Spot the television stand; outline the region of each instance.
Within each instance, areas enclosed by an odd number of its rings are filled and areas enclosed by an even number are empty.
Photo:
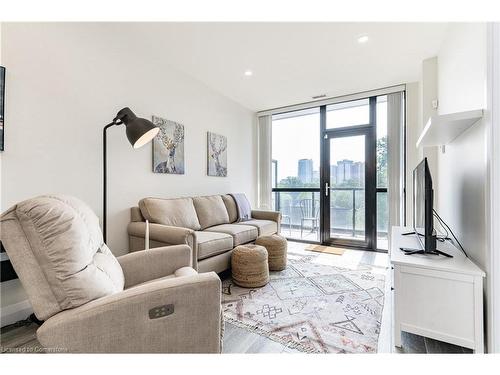
[[[392,269],[392,294],[394,311],[392,315],[393,321],[393,342],[395,346],[401,347],[401,335],[402,331],[473,349],[475,353],[484,353],[483,300],[483,279],[486,274],[450,242],[438,242],[438,249],[454,256],[452,258],[441,256],[407,256],[400,249],[419,249],[419,242],[416,236],[403,236],[403,234],[414,229],[409,227],[398,227],[394,226],[391,233],[390,258]]]
[[[400,250],[404,252],[405,255],[421,254],[425,255],[428,254],[437,255],[441,255],[446,257],[453,258],[453,256],[451,255],[436,249],[437,250],[431,251],[425,251],[420,249],[416,249],[404,248],[401,247]],[[401,234],[404,235],[406,234]]]

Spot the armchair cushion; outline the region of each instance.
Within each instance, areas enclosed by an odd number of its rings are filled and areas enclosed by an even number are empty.
[[[198,245],[198,261],[233,249],[233,238],[230,234],[212,232],[206,231],[199,231],[195,232],[197,247]]]
[[[145,198],[138,202],[143,217],[153,223],[163,224],[168,226],[189,228],[195,230],[199,230],[201,227],[194,207],[192,198],[161,199],[159,198]]]
[[[125,278],[125,289],[135,285],[141,284],[148,281],[165,277],[171,275],[175,275],[175,273],[184,267],[189,267],[191,264],[191,248],[186,245],[177,245],[157,248],[130,253],[117,258],[119,263],[122,267]]]
[[[258,229],[253,226],[241,224],[224,224],[215,226],[205,229],[205,231],[210,232],[226,233],[233,237],[233,245],[235,246],[253,241],[258,237]]]
[[[276,221],[266,220],[252,219],[247,221],[246,221],[241,224],[237,223],[237,225],[248,225],[256,227],[258,231],[259,236],[267,235],[277,233],[278,229],[278,225]]]
[[[74,197],[59,195],[61,196],[41,196],[21,202],[2,215],[2,240],[17,272],[24,277],[24,283],[38,319],[45,319],[62,310],[74,308],[99,298],[122,291],[124,286],[124,276],[120,265],[103,241],[98,218],[86,204]],[[38,275],[36,280],[29,275],[34,269]],[[49,295],[40,302],[37,294]]]

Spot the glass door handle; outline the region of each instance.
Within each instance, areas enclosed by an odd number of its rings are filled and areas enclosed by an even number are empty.
[[[329,188],[330,190],[329,184],[327,181],[325,184],[325,196],[327,196],[328,198],[329,192]]]

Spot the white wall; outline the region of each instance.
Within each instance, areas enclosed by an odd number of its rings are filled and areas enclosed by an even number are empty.
[[[113,127],[108,132],[109,197],[108,228],[109,245],[117,255],[127,250],[126,226],[129,220],[129,208],[145,196],[173,197],[185,195],[221,193],[232,191],[246,192],[251,200],[255,200],[254,114],[166,64],[168,53],[154,55],[156,46],[148,46],[146,40],[140,45],[121,33],[125,25],[73,24],[15,24],[5,23],[2,38],[4,63],[9,70],[6,109],[7,149],[3,156],[2,206],[6,207],[37,194],[62,192],[75,195],[88,203],[97,214],[101,216],[102,178],[102,127],[111,120],[119,109],[127,105],[140,116],[148,118],[154,114],[185,124],[186,175],[165,175],[152,173],[152,155],[151,144],[135,151],[129,146],[123,127]],[[228,136],[228,178],[206,177],[206,134],[208,130]]]
[[[498,229],[500,225],[500,149],[497,145],[500,145],[500,22],[488,23],[487,36],[487,115],[486,128],[488,163],[488,187],[486,195],[489,206],[487,212],[488,254],[489,271],[488,280],[488,292],[489,296],[488,311],[489,330],[488,335],[488,347],[490,352],[500,353],[500,317],[500,233]]]
[[[154,114],[182,123],[185,127],[185,175],[152,174],[152,144],[134,151],[127,141],[123,127],[112,127],[108,132],[108,244],[114,253],[119,255],[127,252],[128,244],[126,229],[129,219],[129,208],[146,196],[170,197],[235,192],[245,192],[253,204],[256,200],[255,117],[253,113],[168,65],[169,52],[160,45],[150,45],[147,40],[136,40],[124,24],[82,24],[4,23],[1,36],[3,64],[7,67],[6,130],[6,151],[2,154],[1,208],[5,209],[23,199],[46,193],[62,193],[74,195],[87,202],[99,216],[102,212],[102,129],[122,107],[129,106],[138,116],[149,118]],[[228,138],[228,178],[207,177],[206,172],[206,131],[221,133]]]
[[[486,192],[487,176],[486,143],[486,116],[453,142],[446,146],[444,153],[438,152],[438,174],[436,184],[438,188],[438,211],[442,217],[451,227],[473,260],[485,271],[489,270],[486,231]],[[486,53],[486,24],[456,24],[450,27],[446,38],[438,54],[438,70],[439,114],[486,108],[486,82],[487,76]],[[486,290],[486,304],[488,304],[488,290]]]
[[[461,23],[457,24],[451,24],[438,55],[438,74],[439,114],[462,110],[485,108],[486,100],[486,35],[487,25],[483,23]]]
[[[485,194],[486,174],[485,129],[483,119],[445,148],[445,153],[438,152],[438,209],[442,217],[450,224],[472,256],[485,269]],[[439,114],[486,108],[486,24],[458,24],[451,27],[438,55]]]

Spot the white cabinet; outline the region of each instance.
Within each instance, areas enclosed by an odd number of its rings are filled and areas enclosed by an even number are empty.
[[[484,353],[483,312],[483,282],[484,272],[449,242],[438,242],[438,249],[450,254],[453,258],[434,255],[405,255],[399,248],[419,248],[419,243],[415,235],[403,236],[402,233],[414,231],[410,228],[398,227],[393,227],[392,231],[390,255],[393,279],[394,301],[394,346],[401,346],[401,331],[412,333],[473,349],[477,353]]]

